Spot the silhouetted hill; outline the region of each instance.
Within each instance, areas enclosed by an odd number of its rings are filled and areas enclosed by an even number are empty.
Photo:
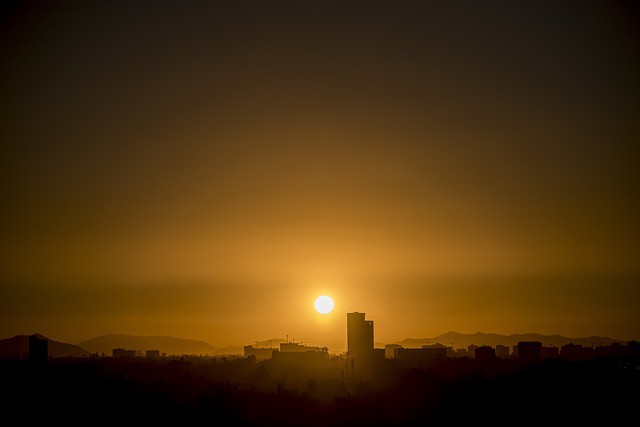
[[[137,336],[121,334],[108,334],[81,342],[79,345],[91,352],[100,354],[111,355],[114,348],[122,348],[130,350],[135,350],[143,352],[147,350],[157,350],[168,355],[193,354],[202,355],[213,355],[216,349],[204,341],[185,339],[168,336]]]
[[[18,335],[11,338],[0,340],[0,358],[24,358],[28,357],[29,343],[29,335]],[[90,355],[87,351],[79,346],[55,341],[43,336],[39,334],[36,334],[39,338],[49,340],[48,348],[50,356],[55,357],[80,357]]]
[[[579,344],[584,346],[599,345],[609,345],[617,340],[607,337],[592,336],[588,337],[572,338],[556,335],[543,335],[534,333],[505,335],[479,332],[472,334],[466,334],[450,331],[432,338],[426,338],[416,339],[408,338],[398,343],[406,347],[420,347],[425,344],[432,344],[439,343],[456,348],[462,348],[471,345],[489,345],[494,347],[498,345],[514,346],[520,341],[539,341],[545,346],[553,346],[560,347],[568,343]]]

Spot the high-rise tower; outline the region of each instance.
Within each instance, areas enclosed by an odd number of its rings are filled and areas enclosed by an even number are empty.
[[[369,320],[365,320],[365,313],[353,312],[355,313],[347,313],[347,338],[348,356],[354,359],[367,358],[373,354],[374,344],[373,321]]]

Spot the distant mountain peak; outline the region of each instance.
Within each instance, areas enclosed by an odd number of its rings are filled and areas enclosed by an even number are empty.
[[[29,349],[29,337],[34,335],[40,339],[48,341],[48,352],[53,357],[85,357],[89,355],[89,352],[79,346],[67,343],[59,342],[38,333],[30,335],[18,335],[6,339],[0,340],[0,358],[7,358],[18,359],[27,357]]]

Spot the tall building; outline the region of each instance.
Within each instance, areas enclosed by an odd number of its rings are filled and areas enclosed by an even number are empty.
[[[347,347],[349,357],[355,359],[371,357],[373,355],[374,343],[373,321],[369,320],[365,320],[365,313],[353,312],[355,313],[347,313]]]

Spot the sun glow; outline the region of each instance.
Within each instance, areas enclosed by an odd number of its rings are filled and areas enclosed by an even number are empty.
[[[317,312],[321,314],[327,314],[331,312],[334,308],[334,302],[330,297],[326,296],[319,296],[315,301],[314,305]]]

